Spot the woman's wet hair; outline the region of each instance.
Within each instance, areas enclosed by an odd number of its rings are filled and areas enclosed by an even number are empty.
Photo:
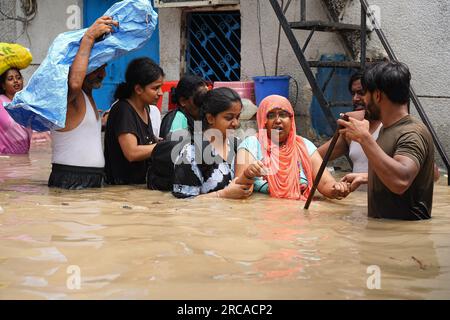
[[[411,74],[406,64],[395,61],[390,61],[386,62],[380,62],[369,66],[364,73],[364,77],[360,80],[364,91],[374,92],[375,90],[379,90],[385,94],[392,102],[400,104],[408,103],[410,98],[410,94],[409,92],[410,88]]]
[[[172,101],[179,105],[180,105],[180,98],[188,99],[192,97],[196,94],[198,89],[207,85],[205,80],[198,76],[194,75],[185,75],[179,80],[178,84],[171,97]]]
[[[0,75],[0,94],[4,94],[6,93],[4,89],[3,88],[3,84],[5,84],[6,83],[7,75],[9,72],[9,71],[13,70],[17,71],[22,78],[24,78],[23,77],[19,69],[15,68],[10,68]]]
[[[242,105],[241,98],[237,92],[229,88],[225,87],[221,87],[203,93],[199,93],[194,96],[194,104],[200,107],[200,117],[202,121],[203,126],[203,130],[208,129],[209,125],[206,118],[206,114],[210,114],[215,117],[220,113],[227,111],[231,106],[233,102],[238,102]]]
[[[134,91],[135,86],[138,85],[144,87],[153,82],[157,81],[160,77],[164,77],[164,73],[162,68],[152,60],[149,58],[144,57],[132,60],[129,64],[127,68],[125,78],[125,82],[118,85],[114,94],[114,99],[125,99],[130,98]]]

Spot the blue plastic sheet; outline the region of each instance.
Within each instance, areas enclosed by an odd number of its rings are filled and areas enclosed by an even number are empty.
[[[30,127],[37,131],[55,130],[64,128],[66,119],[69,69],[79,48],[80,41],[87,29],[61,33],[54,41],[48,52],[48,55],[30,79],[27,86],[21,91],[16,94],[12,102],[5,107],[14,120],[25,127]],[[142,47],[151,36],[156,27],[158,17],[151,5],[150,0],[124,0],[113,5],[104,15],[113,17],[119,24],[114,33],[107,35],[105,39],[95,44],[91,52],[88,69],[88,74],[110,61]]]

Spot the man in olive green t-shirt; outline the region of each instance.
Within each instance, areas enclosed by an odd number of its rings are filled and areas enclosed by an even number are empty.
[[[383,127],[376,142],[368,131],[368,121],[360,121],[350,117],[349,121],[338,120],[338,124],[342,126],[340,133],[345,134],[347,138],[360,143],[369,160],[369,174],[348,174],[342,180],[350,183],[352,191],[364,183],[368,183],[368,213],[369,217],[408,220],[419,220],[431,218],[434,176],[434,147],[431,135],[425,126],[408,113],[409,92],[411,76],[408,68],[405,64],[398,62],[380,62],[368,68],[364,74],[362,83],[366,93],[364,97],[368,112],[380,117]]]

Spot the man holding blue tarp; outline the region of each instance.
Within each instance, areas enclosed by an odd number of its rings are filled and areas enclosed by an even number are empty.
[[[53,169],[48,185],[72,189],[78,189],[86,187],[98,187],[102,185],[104,160],[101,144],[101,129],[97,110],[92,97],[92,90],[99,87],[105,75],[105,67],[108,62],[140,48],[150,39],[156,27],[158,15],[153,9],[150,0],[123,0],[113,4],[109,10],[88,29],[65,32],[57,36],[49,50],[47,56],[33,75],[25,88],[14,96],[13,101],[5,108],[15,121],[25,127],[30,127],[37,131],[52,130],[56,138],[53,142]]]
[[[113,26],[118,26],[118,22],[107,16],[98,19],[86,32],[81,40],[79,48],[69,72],[66,121],[64,129],[52,132],[53,141],[52,170],[48,183],[49,187],[56,187],[68,189],[79,189],[93,187],[101,187],[103,183],[103,173],[105,161],[102,148],[101,137],[101,120],[92,95],[92,91],[101,87],[103,79],[106,75],[104,65],[87,75],[89,60],[92,48],[96,41],[105,35],[113,32]]]

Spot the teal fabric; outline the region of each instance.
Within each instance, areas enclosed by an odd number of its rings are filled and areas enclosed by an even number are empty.
[[[177,112],[171,126],[170,131],[170,132],[174,132],[180,130],[184,130],[188,129],[188,121],[186,117],[182,112],[178,111]]]
[[[263,161],[262,149],[260,144],[256,136],[251,136],[246,138],[245,138],[243,142],[239,145],[238,150],[242,149],[247,150],[256,160]],[[269,193],[268,187],[268,183],[260,177],[256,177],[254,184],[255,191],[263,193]],[[318,149],[312,142],[305,138],[302,138],[307,148],[308,154],[311,156]],[[307,179],[301,167],[299,178],[302,184],[308,184]]]

